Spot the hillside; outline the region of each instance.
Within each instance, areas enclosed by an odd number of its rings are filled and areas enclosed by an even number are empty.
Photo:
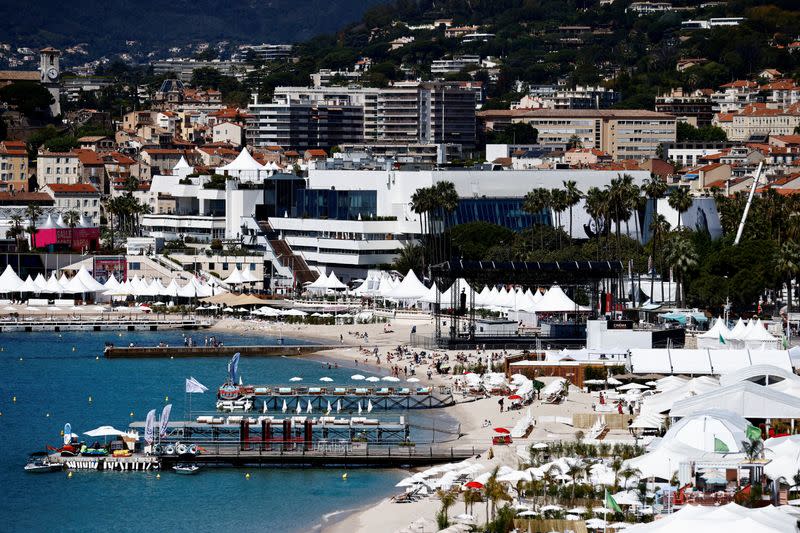
[[[363,11],[381,0],[232,0],[222,3],[210,0],[174,0],[167,2],[151,0],[72,0],[68,2],[53,0],[39,0],[25,3],[24,8],[13,2],[0,2],[0,42],[12,42],[16,46],[67,46],[82,42],[89,43],[94,55],[124,50],[126,40],[137,40],[149,49],[162,46],[183,45],[193,41],[232,40],[249,43],[272,42],[297,42],[325,32],[334,31],[360,17]]]

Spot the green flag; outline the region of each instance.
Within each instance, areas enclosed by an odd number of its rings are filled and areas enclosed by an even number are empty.
[[[719,342],[722,344],[726,344],[726,342],[721,333],[719,335]]]
[[[717,452],[722,453],[726,453],[730,451],[729,448],[726,443],[719,439],[715,437],[714,440],[714,451]]]
[[[749,440],[760,440],[762,435],[761,430],[757,427],[749,424],[746,430],[746,435]]]
[[[606,488],[605,493],[605,499],[604,503],[605,507],[612,510],[616,512],[622,512],[622,510],[613,497]]]

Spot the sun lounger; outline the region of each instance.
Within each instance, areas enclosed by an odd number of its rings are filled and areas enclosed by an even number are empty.
[[[343,387],[338,387],[334,389],[333,394],[336,395],[344,395],[347,393],[347,389]]]
[[[292,394],[292,388],[288,387],[280,387],[277,392],[278,392],[279,395],[283,395]]]
[[[375,394],[378,395],[389,395],[391,392],[389,388],[387,388],[383,387],[385,388],[380,388],[375,391]]]
[[[409,388],[404,387],[399,389],[396,392],[396,394],[401,395],[409,395],[411,392]]]
[[[356,388],[354,392],[357,395],[364,395],[368,394],[368,389],[364,388]]]
[[[322,388],[318,387],[309,387],[308,390],[308,394],[315,395],[319,395],[323,392]]]
[[[416,393],[418,395],[427,395],[431,394],[431,389],[428,387],[419,387],[421,388],[417,388]]]

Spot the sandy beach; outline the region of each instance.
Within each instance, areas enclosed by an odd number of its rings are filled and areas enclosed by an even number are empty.
[[[575,439],[576,429],[566,424],[551,422],[536,425],[526,439],[515,439],[512,446],[490,446],[494,427],[513,427],[529,408],[535,417],[552,416],[571,418],[573,413],[592,412],[592,405],[596,399],[574,387],[570,387],[570,393],[564,402],[556,405],[535,401],[521,410],[500,411],[497,397],[475,399],[466,397],[460,392],[455,393],[458,404],[439,410],[460,422],[459,443],[474,445],[477,453],[475,460],[489,470],[503,464],[517,469],[522,458],[517,455],[517,449],[526,450],[532,442]],[[388,361],[386,356],[400,345],[408,343],[411,329],[415,325],[420,335],[433,335],[433,322],[429,319],[395,321],[390,324],[322,325],[279,325],[267,322],[225,319],[214,326],[213,330],[263,334],[309,340],[328,345],[339,343],[342,347],[303,357],[332,359],[347,367],[362,368],[389,374],[392,367],[407,367],[410,359],[398,358]],[[345,510],[323,519],[322,533],[392,532],[403,529],[420,517],[433,521],[440,506],[436,498],[424,498],[416,502],[399,504],[387,498],[375,504],[367,504],[361,509],[354,505],[355,510]],[[457,377],[449,374],[439,375],[433,372],[429,380],[427,371],[434,368],[429,354],[416,369],[416,375],[424,384],[453,386]],[[450,362],[457,356],[471,362],[486,358],[486,354],[473,351],[456,353],[443,350],[435,350],[436,357],[447,356]],[[474,506],[473,512],[478,524],[486,521],[485,505]],[[464,513],[463,502],[459,502],[451,509],[451,514]],[[611,438],[624,439],[626,435],[616,434]],[[395,493],[401,494],[404,489],[398,488]],[[359,475],[356,470],[350,475]]]

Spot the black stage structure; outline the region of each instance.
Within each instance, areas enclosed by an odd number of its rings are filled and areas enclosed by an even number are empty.
[[[435,345],[442,347],[471,347],[482,345],[495,347],[528,346],[533,347],[545,341],[549,347],[570,347],[582,345],[585,341],[585,327],[583,337],[572,335],[554,337],[526,336],[482,336],[476,334],[476,322],[475,293],[481,286],[518,285],[533,289],[557,284],[561,287],[587,287],[590,298],[590,318],[613,308],[613,302],[619,300],[622,293],[624,265],[621,261],[510,262],[492,261],[468,261],[455,259],[431,266],[431,277],[442,291],[452,285],[450,302],[442,302],[439,290],[434,308],[435,322]],[[469,301],[465,288],[461,286],[463,279],[474,288],[469,293]]]

